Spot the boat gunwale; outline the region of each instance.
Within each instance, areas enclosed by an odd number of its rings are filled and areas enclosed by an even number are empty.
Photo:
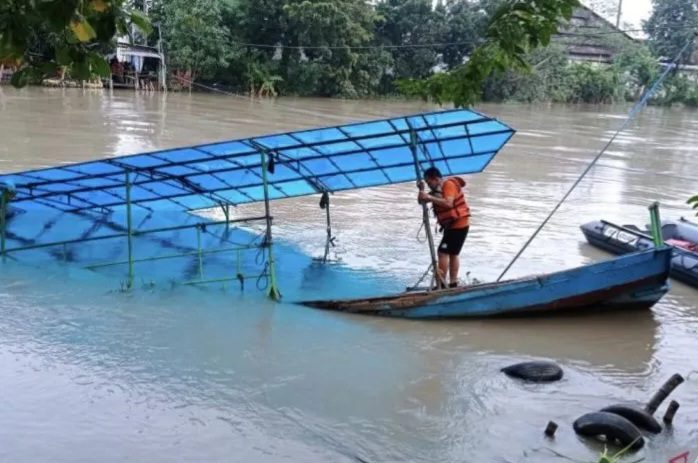
[[[649,254],[666,253],[667,268],[644,277],[641,281],[651,280],[663,275],[664,280],[668,279],[671,267],[672,247],[665,245],[661,247],[629,253],[610,259],[545,274],[531,275],[505,281],[484,283],[455,288],[431,291],[405,292],[392,295],[354,299],[350,298],[329,300],[313,300],[297,302],[302,305],[325,310],[343,311],[349,313],[381,314],[381,312],[408,311],[421,307],[433,301],[446,297],[451,297],[492,288],[519,284],[533,283],[537,282],[540,288],[546,285],[540,280],[543,278],[548,279],[597,266],[625,260],[629,260],[643,254]],[[365,307],[366,305],[389,304],[399,304],[404,299],[406,307],[385,308]],[[581,297],[593,293],[589,291],[582,291],[570,297]],[[483,314],[484,317],[491,317],[497,314]],[[603,288],[597,291],[604,291],[611,288]],[[516,312],[509,309],[509,313]],[[632,284],[630,282],[623,285]]]

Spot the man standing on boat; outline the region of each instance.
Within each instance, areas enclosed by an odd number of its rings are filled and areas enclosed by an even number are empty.
[[[435,167],[430,167],[424,173],[424,180],[431,190],[430,192],[424,191],[424,184],[420,181],[420,191],[418,197],[419,203],[427,203],[431,202],[438,222],[443,231],[443,238],[438,247],[438,269],[441,280],[445,283],[447,274],[449,278],[449,288],[457,287],[460,262],[459,256],[469,230],[470,210],[465,198],[463,187],[467,184],[461,177],[451,177],[444,179],[440,171]]]

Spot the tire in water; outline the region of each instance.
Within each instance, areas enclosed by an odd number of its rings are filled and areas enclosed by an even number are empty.
[[[618,404],[616,405],[611,405],[600,410],[603,412],[607,412],[616,414],[625,418],[631,422],[639,428],[656,434],[661,432],[662,428],[658,421],[648,412],[642,408],[631,405]]]
[[[573,427],[576,433],[583,436],[594,437],[602,435],[606,437],[607,441],[618,441],[623,448],[632,444],[631,449],[638,450],[644,446],[644,439],[639,429],[631,422],[627,419],[614,413],[604,412],[594,412],[583,415],[574,422]]]
[[[545,361],[532,361],[528,362],[524,362],[508,366],[500,370],[509,376],[533,382],[550,382],[560,380],[563,376],[563,371],[561,367],[553,362]]]

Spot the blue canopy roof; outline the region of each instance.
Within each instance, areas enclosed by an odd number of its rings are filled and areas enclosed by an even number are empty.
[[[418,158],[422,169],[434,165],[447,175],[482,172],[515,131],[501,122],[471,110],[457,109],[309,130],[276,134],[73,164],[0,176],[0,184],[12,185],[16,192],[11,204],[22,208],[47,207],[67,212],[112,210],[126,204],[125,178],[128,172],[131,185],[130,202],[149,210],[178,209],[199,209],[221,204],[242,204],[263,200],[262,153],[269,159],[273,158],[274,169],[268,175],[270,199],[296,197],[325,191],[333,192],[416,180],[413,157],[410,147],[410,131],[414,132],[418,142]]]

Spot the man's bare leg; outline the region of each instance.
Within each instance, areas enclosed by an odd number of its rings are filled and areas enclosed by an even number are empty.
[[[441,283],[442,281],[445,286],[447,280],[447,276],[450,264],[449,257],[452,257],[447,254],[439,252],[438,255],[438,273],[441,279]]]
[[[449,268],[450,284],[458,284],[458,276],[459,272],[460,260],[458,254],[450,256]]]

